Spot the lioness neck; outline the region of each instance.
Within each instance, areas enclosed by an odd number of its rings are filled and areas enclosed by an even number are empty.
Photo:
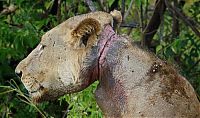
[[[198,100],[192,87],[186,79],[179,74],[171,65],[164,62],[157,58],[153,55],[139,48],[134,44],[127,37],[119,36],[112,32],[112,27],[107,27],[101,34],[104,39],[100,38],[101,41],[105,39],[108,45],[104,45],[103,44],[104,48],[99,48],[105,52],[101,53],[98,66],[99,79],[99,85],[95,93],[96,95],[96,101],[106,117],[125,117],[123,118],[132,117],[200,117],[200,105]],[[110,40],[106,39],[106,35],[108,39]]]
[[[96,93],[96,99],[98,104],[102,110],[105,116],[114,117],[125,117],[125,113],[126,115],[129,110],[129,100],[128,100],[132,93],[133,87],[137,87],[138,84],[140,84],[153,62],[152,61],[153,59],[144,52],[135,47],[134,48],[128,38],[124,37],[118,36],[115,34],[110,37],[110,38],[117,38],[116,40],[112,39],[114,40],[111,43],[113,44],[108,46],[109,48],[106,53],[101,60],[99,64],[100,74],[99,80],[100,82],[98,87],[95,93]]]

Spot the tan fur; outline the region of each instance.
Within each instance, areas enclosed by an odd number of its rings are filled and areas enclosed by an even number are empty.
[[[83,65],[83,61],[88,53],[89,53],[92,46],[96,46],[97,40],[97,36],[102,28],[107,24],[113,24],[113,18],[110,14],[102,12],[95,12],[92,13],[81,15],[70,18],[66,21],[51,30],[42,36],[42,39],[40,43],[29,55],[29,56],[20,62],[16,69],[16,72],[22,71],[23,74],[21,79],[26,88],[30,93],[34,101],[41,101],[47,99],[54,99],[58,96],[73,92],[82,90],[82,83],[86,83],[83,88],[87,87],[89,84],[89,80],[85,79],[81,80],[79,76],[87,65]],[[87,33],[89,34],[87,43],[87,47],[80,46],[81,41],[80,40],[82,36]]]
[[[151,54],[139,48],[126,36],[120,36],[114,33],[111,37],[107,37],[113,32],[112,27],[109,31],[105,30],[109,25],[113,26],[113,20],[118,20],[120,24],[121,15],[117,12],[110,14],[102,12],[97,12],[76,16],[69,19],[51,30],[44,35],[39,45],[23,60],[19,64],[16,68],[16,73],[22,73],[21,80],[34,101],[38,102],[46,100],[53,100],[65,94],[77,92],[83,90],[95,81],[98,80],[100,83],[95,93],[96,99],[99,106],[106,117],[122,117],[124,118],[133,117],[186,117],[190,118],[195,117],[200,117],[200,105],[193,88],[186,79],[179,74],[173,67]],[[104,39],[112,39],[114,36],[116,39],[109,47],[108,51],[105,56],[99,51],[101,46],[100,42]],[[100,58],[105,57],[104,63],[99,63]]]

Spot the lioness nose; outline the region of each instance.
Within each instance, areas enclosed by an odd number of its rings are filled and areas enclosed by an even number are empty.
[[[22,71],[17,71],[15,70],[16,75],[20,78],[22,77]]]

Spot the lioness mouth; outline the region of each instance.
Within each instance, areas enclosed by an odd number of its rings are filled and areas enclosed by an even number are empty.
[[[33,91],[29,91],[29,93],[33,94],[34,93],[39,92],[44,89],[44,87],[40,85],[38,89],[37,87],[37,89]]]

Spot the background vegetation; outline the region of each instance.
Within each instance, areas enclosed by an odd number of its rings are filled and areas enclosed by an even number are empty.
[[[180,71],[192,84],[198,94],[200,94],[200,12],[200,4],[199,0],[119,0],[4,0],[0,0],[0,116],[3,118],[18,118],[53,117],[74,117],[102,117],[102,114],[99,108],[96,104],[93,94],[97,84],[97,82],[92,85],[84,91],[74,94],[64,96],[53,102],[46,102],[36,105],[31,102],[24,87],[18,78],[14,75],[14,70],[17,64],[38,44],[41,37],[44,33],[70,17],[80,14],[87,13],[91,11],[99,11],[99,10],[108,12],[117,9],[121,11],[123,16],[123,22],[119,29],[119,33],[123,33],[127,34],[143,46],[152,51],[161,58],[175,64]]]

